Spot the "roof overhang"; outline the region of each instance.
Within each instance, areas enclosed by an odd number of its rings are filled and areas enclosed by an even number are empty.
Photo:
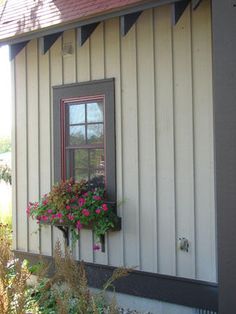
[[[110,19],[116,17],[120,17],[133,14],[134,13],[141,12],[144,10],[153,8],[164,5],[170,4],[174,4],[173,10],[174,10],[173,16],[177,10],[179,13],[179,4],[181,9],[181,4],[187,1],[185,0],[151,0],[142,2],[137,5],[135,5],[121,9],[106,13],[88,17],[88,18],[78,20],[63,24],[63,23],[58,24],[50,26],[51,27],[42,28],[24,33],[14,34],[16,35],[6,38],[0,39],[0,46],[4,45],[8,45],[17,44],[23,42],[29,41],[35,38],[40,38],[46,36],[63,32],[70,29],[79,28],[84,26],[101,22],[105,20]],[[194,9],[197,7],[201,0],[192,0],[192,5]],[[176,18],[174,22],[177,22]],[[187,0],[189,2],[191,0]]]

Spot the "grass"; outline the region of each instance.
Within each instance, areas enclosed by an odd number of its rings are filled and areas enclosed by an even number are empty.
[[[8,224],[11,228],[12,224],[12,209],[11,190],[11,185],[3,183],[1,180],[0,185],[0,223]]]

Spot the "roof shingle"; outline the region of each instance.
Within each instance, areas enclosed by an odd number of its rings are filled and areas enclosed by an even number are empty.
[[[36,32],[45,29],[78,21],[83,20],[96,16],[115,11],[147,1],[148,0],[4,0],[0,6],[0,42],[15,37],[20,37],[27,33]]]

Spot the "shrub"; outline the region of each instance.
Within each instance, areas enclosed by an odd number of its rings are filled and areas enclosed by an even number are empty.
[[[91,292],[88,285],[84,263],[75,261],[68,247],[62,251],[60,243],[56,243],[54,255],[55,269],[55,275],[51,278],[46,278],[45,275],[48,268],[45,264],[41,262],[30,267],[26,260],[22,262],[15,258],[11,250],[11,232],[8,226],[0,224],[0,313],[3,314],[96,314],[117,314],[118,311],[114,296],[111,302],[106,302],[105,292],[109,288],[113,288],[113,282],[120,278],[128,275],[130,269],[122,268],[117,268],[109,280],[105,283],[101,292],[95,294]],[[33,273],[39,277],[36,285],[31,287],[27,284],[28,280]]]
[[[0,165],[0,181],[2,180],[7,183],[12,184],[12,176],[11,169],[6,165]]]

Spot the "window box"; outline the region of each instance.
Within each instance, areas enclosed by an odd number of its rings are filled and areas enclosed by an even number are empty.
[[[54,225],[62,231],[68,245],[69,243],[69,231],[71,232],[73,243],[79,238],[79,231],[82,229],[92,229],[96,237],[102,245],[103,250],[104,249],[105,233],[109,231],[119,231],[121,228],[121,219],[116,214],[116,203],[106,200],[106,195],[103,189],[97,188],[90,190],[88,182],[84,181],[76,182],[72,179],[63,181],[58,184],[54,185],[51,191],[47,194],[43,196],[39,202],[30,203],[27,209],[28,215],[37,220],[38,224],[47,224]]]

